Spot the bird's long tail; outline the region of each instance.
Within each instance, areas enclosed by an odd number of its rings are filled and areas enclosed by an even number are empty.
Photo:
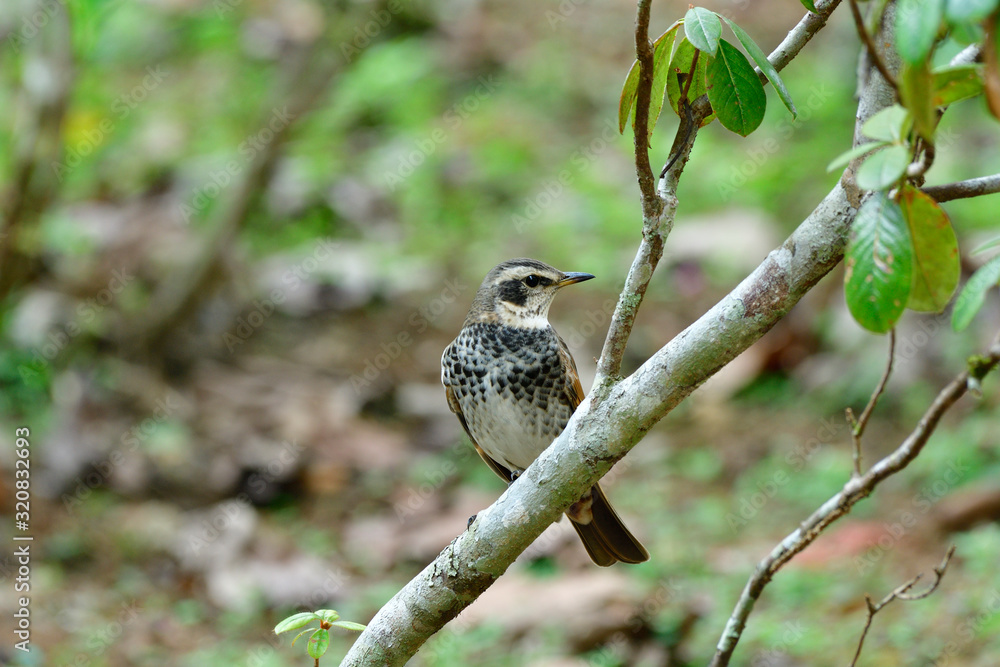
[[[609,502],[599,484],[595,484],[587,494],[566,512],[593,561],[600,566],[609,566],[619,561],[627,563],[638,563],[648,560],[649,554],[640,542],[631,534]]]

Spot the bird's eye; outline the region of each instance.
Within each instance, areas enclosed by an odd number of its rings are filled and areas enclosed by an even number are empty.
[[[540,277],[534,274],[532,274],[526,277],[523,282],[530,288],[537,287],[540,283]]]

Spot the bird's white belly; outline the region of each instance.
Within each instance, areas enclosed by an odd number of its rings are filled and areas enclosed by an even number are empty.
[[[492,387],[486,391],[485,400],[475,411],[475,416],[469,425],[476,442],[491,458],[512,471],[524,471],[554,439],[555,435],[543,435],[539,424],[525,414],[523,406],[518,404],[508,393],[498,394]]]

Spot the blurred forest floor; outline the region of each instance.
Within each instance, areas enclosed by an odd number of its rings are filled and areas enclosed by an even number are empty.
[[[459,329],[482,275],[499,260],[526,254],[598,278],[558,297],[551,318],[576,357],[586,388],[640,230],[629,142],[610,124],[632,49],[632,4],[426,3],[355,4],[333,16],[308,1],[87,1],[73,8],[75,74],[67,98],[58,160],[41,171],[25,226],[32,262],[25,279],[0,305],[0,433],[27,425],[32,431],[32,655],[7,646],[14,601],[2,597],[0,661],[25,665],[309,665],[302,646],[269,634],[276,622],[296,609],[326,607],[362,624],[503,491],[469,446],[439,387],[439,354]],[[595,568],[564,521],[552,526],[490,591],[417,654],[415,665],[680,665],[705,663],[755,562],[848,479],[852,458],[844,408],[862,408],[884,367],[886,340],[865,334],[849,319],[835,270],[770,333],[666,418],[607,478],[608,495],[653,556],[639,567]],[[876,599],[939,562],[951,542],[959,549],[939,590],[925,601],[892,604],[877,616],[862,658],[870,664],[995,665],[1000,658],[999,393],[992,378],[981,400],[964,399],[915,463],[832,529],[777,577],[752,616],[737,665],[847,665],[864,622],[866,592]],[[851,142],[855,46],[845,13],[784,75],[802,111],[795,123],[774,103],[759,134],[747,140],[706,129],[682,182],[678,223],[629,345],[628,372],[717,301],[784,238],[837,179],[824,166]],[[898,444],[935,394],[1000,323],[996,299],[978,327],[956,336],[943,316],[907,316],[900,327],[896,371],[864,439],[869,463]],[[54,53],[13,14],[3,16],[2,179],[9,204],[39,82],[31,67]],[[768,50],[801,15],[797,1],[708,5],[737,18]],[[970,144],[943,149],[930,176],[939,183],[997,171],[996,127]],[[965,250],[996,223],[995,199],[949,204]],[[13,448],[0,451],[0,514],[14,514]],[[325,30],[340,36],[327,49],[340,60],[322,86],[314,78],[328,66],[313,44]],[[662,30],[687,7],[667,2],[653,11]],[[959,108],[945,122],[986,124],[982,110]],[[192,299],[171,311],[173,293],[197,277]],[[652,143],[657,160],[666,157],[671,131],[661,130]],[[0,564],[3,586],[12,586],[17,564],[7,555]],[[351,640],[339,635],[322,664],[334,664]]]

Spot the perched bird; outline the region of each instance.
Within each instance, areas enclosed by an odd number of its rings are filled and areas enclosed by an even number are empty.
[[[564,273],[539,261],[521,258],[509,260],[494,267],[486,276],[475,297],[461,332],[442,354],[442,379],[450,409],[455,412],[481,457],[496,474],[511,484],[562,431],[584,396],[574,360],[565,343],[548,322],[548,310],[559,288],[594,278],[588,273]],[[617,562],[636,563],[648,560],[648,552],[626,528],[597,483],[566,512],[594,563],[605,567]]]

